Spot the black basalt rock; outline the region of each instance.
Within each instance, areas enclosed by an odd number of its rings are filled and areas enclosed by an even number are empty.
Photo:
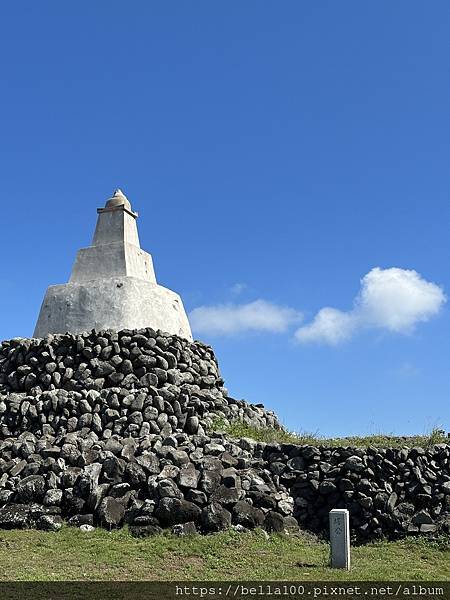
[[[263,526],[269,531],[296,531],[297,525],[327,537],[331,508],[349,509],[352,538],[363,542],[383,536],[394,539],[408,535],[450,534],[450,446],[442,443],[425,448],[375,448],[335,447],[257,442],[248,438],[234,439],[213,429],[213,424],[237,421],[258,428],[281,428],[273,412],[227,395],[213,351],[209,346],[148,329],[128,331],[92,331],[81,335],[63,334],[40,339],[15,339],[0,343],[0,528],[37,527],[57,531],[64,520],[72,526],[121,527],[125,522],[135,536],[154,535],[171,526],[179,534],[220,531],[234,525],[239,530]]]

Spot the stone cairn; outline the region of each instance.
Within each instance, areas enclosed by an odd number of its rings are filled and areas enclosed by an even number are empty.
[[[214,423],[239,421],[258,428],[282,428],[274,413],[228,396],[212,349],[200,342],[148,329],[49,335],[41,339],[14,339],[0,343],[0,528],[27,527],[58,530],[64,522],[87,529],[94,525],[111,528],[127,524],[135,536],[147,536],[171,527],[176,533],[215,532],[233,526],[241,530],[262,526],[268,531],[297,532],[299,527],[326,536],[330,508],[349,508],[353,539],[363,541],[383,536],[393,538],[410,534],[450,533],[450,445],[438,444],[429,449],[415,448],[390,449],[312,446],[255,442],[249,439],[234,439],[214,429]]]

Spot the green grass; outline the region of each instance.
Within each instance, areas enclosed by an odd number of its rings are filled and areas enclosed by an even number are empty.
[[[213,424],[211,430],[225,433],[234,438],[249,438],[261,442],[295,443],[294,444],[337,447],[347,446],[366,447],[370,446],[386,448],[417,447],[428,448],[437,443],[450,443],[450,439],[436,428],[427,434],[414,436],[400,436],[381,434],[359,437],[326,438],[312,433],[297,433],[282,429],[265,428],[261,429],[247,425],[241,422],[235,422],[229,423],[218,418]]]
[[[450,545],[444,538],[434,541],[415,539],[393,542],[379,542],[352,548],[352,568],[349,572],[328,568],[329,545],[306,533],[296,536],[271,535],[268,539],[261,530],[242,534],[237,533],[233,530],[213,535],[195,535],[182,538],[169,534],[143,539],[134,539],[126,529],[109,532],[99,529],[86,534],[75,528],[64,527],[61,531],[54,533],[31,530],[0,531],[0,579],[12,581],[21,580],[45,581],[72,580],[81,581],[106,580],[125,581],[148,580],[322,580],[450,580]]]

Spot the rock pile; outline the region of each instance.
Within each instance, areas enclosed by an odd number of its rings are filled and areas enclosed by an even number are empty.
[[[235,440],[211,429],[215,420],[244,422],[255,427],[281,428],[274,412],[228,397],[211,347],[147,329],[121,332],[104,331],[87,334],[49,336],[44,339],[14,339],[0,344],[0,527],[34,527],[57,530],[65,519],[72,525],[88,528],[96,524],[111,528],[126,523],[135,535],[150,535],[170,526],[178,533],[218,531],[232,525],[240,529],[262,526],[269,531],[293,531],[299,526],[324,535],[328,528],[328,513],[331,508],[349,508],[354,539],[364,540],[382,536],[395,537],[412,533],[450,532],[450,445],[439,444],[429,449],[338,448],[258,443],[248,439]]]
[[[426,450],[421,448],[344,448],[285,445],[266,445],[263,454],[275,483],[282,484],[288,489],[295,503],[294,515],[301,526],[319,533],[327,531],[328,526],[328,513],[333,508],[345,508],[349,510],[352,532],[357,540],[366,540],[385,536],[393,538],[413,533],[450,533],[450,444],[437,444]]]
[[[226,421],[239,420],[256,427],[281,428],[273,412],[265,411],[261,405],[253,405],[228,397],[212,348],[198,342],[191,343],[182,338],[146,329],[116,332],[108,331],[77,335],[72,334],[49,336],[43,339],[14,339],[0,344],[0,435],[6,437],[28,431],[38,434],[63,435],[68,432],[91,430],[104,439],[114,434],[136,437],[151,433],[165,436],[180,429],[190,434],[203,434],[216,418]]]
[[[64,516],[70,524],[116,526],[127,523],[136,535],[146,535],[160,531],[162,527],[186,525],[188,531],[200,530],[204,532],[218,531],[234,524],[242,528],[264,527],[270,531],[297,528],[297,522],[292,517],[294,502],[284,486],[275,482],[262,457],[249,443],[228,440],[223,436],[192,435],[182,432],[168,435],[150,434],[137,438],[112,435],[108,440],[99,440],[94,432],[73,432],[59,438],[48,435],[37,437],[30,433],[23,433],[17,438],[7,438],[0,444],[0,506],[0,527],[33,526],[51,529],[59,527]],[[178,527],[177,531],[185,531],[185,527]]]

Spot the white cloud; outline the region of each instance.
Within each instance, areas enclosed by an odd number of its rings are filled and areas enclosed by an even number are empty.
[[[375,326],[384,327],[392,331],[406,333],[412,330],[417,322],[426,321],[438,313],[446,299],[443,290],[437,285],[424,279],[415,270],[405,270],[398,268],[383,269],[375,268],[363,278],[357,309],[362,312],[368,323]]]
[[[301,342],[309,342],[322,341],[331,345],[335,345],[347,339],[352,335],[354,327],[354,320],[351,314],[329,307],[325,307],[319,311],[312,322],[298,329],[294,336]]]
[[[399,333],[408,333],[414,330],[417,323],[426,321],[438,314],[447,299],[441,287],[422,278],[416,271],[397,268],[382,269],[374,268],[361,279],[361,287],[350,311],[343,311],[329,307],[321,309],[316,315],[312,322],[299,328],[295,334],[296,339],[302,343],[319,342],[335,345],[348,339],[360,329],[377,328]]]
[[[249,331],[261,331],[278,333],[286,331],[291,324],[300,322],[302,314],[291,308],[277,305],[260,299],[246,304],[235,304],[231,303],[212,306],[200,306],[189,313],[189,320],[194,331],[202,334],[231,335]]]

